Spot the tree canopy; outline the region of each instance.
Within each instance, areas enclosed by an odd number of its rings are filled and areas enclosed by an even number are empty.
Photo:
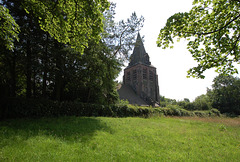
[[[194,59],[198,62],[198,66],[191,68],[188,72],[188,76],[204,78],[203,72],[208,69],[212,68],[216,68],[216,71],[220,73],[231,74],[238,73],[238,72],[234,65],[236,63],[240,64],[240,50],[239,46],[240,36],[240,0],[193,0],[193,8],[189,12],[181,13],[177,13],[170,17],[167,21],[165,27],[161,29],[157,41],[157,45],[164,49],[170,47],[171,49],[174,42],[174,38],[177,38],[177,40],[184,38],[188,40],[187,48],[192,55]]]
[[[9,24],[19,26],[18,35],[19,41],[11,40],[15,47],[12,51],[8,49],[5,42],[0,45],[0,99],[11,97],[42,98],[63,101],[67,100],[71,101],[76,100],[89,103],[107,104],[111,104],[118,101],[118,97],[115,80],[121,69],[123,60],[123,56],[128,56],[128,52],[134,44],[134,40],[138,30],[143,22],[143,17],[138,18],[135,13],[126,21],[115,22],[114,17],[115,4],[111,4],[109,9],[101,13],[103,16],[102,29],[98,29],[100,33],[94,36],[102,38],[97,40],[86,35],[86,40],[87,46],[83,45],[84,47],[83,52],[72,49],[73,45],[70,42],[66,43],[62,43],[56,40],[56,37],[48,32],[43,30],[38,15],[36,18],[34,11],[28,10],[28,13],[22,4],[27,0],[2,0],[1,2],[7,12],[12,18],[14,24]],[[9,38],[3,32],[3,38]],[[79,42],[83,43],[80,37]],[[61,31],[55,31],[63,34]]]
[[[12,43],[16,40],[14,39],[18,40],[19,27],[18,25],[10,14],[8,9],[1,5],[0,6],[0,40],[0,45],[6,46],[7,49],[12,50],[14,47],[14,43]]]
[[[98,42],[100,39],[100,34],[103,30],[103,13],[109,6],[109,2],[106,0],[83,0],[79,1],[73,0],[21,0],[21,7],[28,13],[37,18],[41,29],[47,32],[59,42],[64,43],[70,44],[72,48],[75,48],[82,53],[84,48],[88,46],[88,42],[90,39]],[[1,5],[0,11],[1,17],[1,21],[5,19],[5,23],[9,24],[13,26],[18,27],[17,26],[11,15],[9,15],[6,8]],[[9,25],[7,25],[10,32],[11,32],[11,36],[15,37],[17,28],[12,30]],[[11,44],[12,40],[8,39]]]
[[[214,78],[213,82],[212,89],[208,89],[207,95],[209,96],[212,102],[212,106],[215,108],[216,108],[222,112],[223,113],[229,113],[233,114],[238,115],[240,114],[240,99],[239,101],[240,95],[240,79],[236,77],[234,77],[230,75],[220,75],[215,78]]]

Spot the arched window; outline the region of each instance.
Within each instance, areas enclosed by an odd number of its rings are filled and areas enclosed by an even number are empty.
[[[131,80],[130,73],[131,72],[127,72],[127,81],[130,81]]]

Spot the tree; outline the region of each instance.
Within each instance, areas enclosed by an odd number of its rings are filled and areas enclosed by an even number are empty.
[[[212,109],[211,103],[210,99],[208,95],[202,94],[204,95],[201,95],[197,97],[196,98],[193,103],[193,106],[195,110],[208,110]]]
[[[135,43],[136,36],[139,31],[143,26],[144,21],[144,17],[143,16],[137,17],[137,15],[134,11],[132,14],[126,21],[122,20],[118,22],[114,21],[115,10],[116,4],[112,3],[111,4],[109,10],[107,10],[104,14],[105,19],[104,20],[104,31],[102,34],[102,40],[104,44],[106,44],[110,51],[111,55],[111,57],[115,57],[123,62],[129,59],[129,53],[132,49]]]
[[[1,5],[0,6],[0,40],[0,45],[2,46],[6,46],[7,49],[12,50],[13,50],[14,46],[14,41],[15,39],[18,40],[19,27],[18,25],[10,14],[8,9]]]
[[[41,24],[32,9],[26,13],[23,2],[25,0],[2,0],[1,3],[8,9],[10,14],[21,30],[18,35],[20,41],[14,42],[15,48],[11,51],[5,48],[5,44],[0,44],[0,97],[13,97],[42,98],[57,100],[78,100],[82,102],[105,104],[111,104],[116,102],[118,98],[115,80],[119,73],[124,60],[122,56],[127,56],[134,43],[133,39],[142,25],[143,18],[138,18],[135,13],[126,21],[121,21],[121,23],[114,22],[114,14],[115,5],[112,4],[110,9],[101,14],[104,15],[103,25],[105,30],[100,32],[101,38],[98,42],[96,39],[87,38],[87,45],[82,51],[74,50],[72,44],[68,43],[60,43],[48,32],[41,30]]]
[[[135,12],[125,21],[123,20],[119,22],[114,21],[115,10],[116,4],[111,3],[109,10],[103,13],[104,15],[104,30],[101,34],[102,38],[98,45],[97,43],[91,42],[89,48],[86,48],[85,52],[86,56],[94,54],[94,58],[91,58],[92,61],[88,62],[91,63],[94,59],[99,58],[99,60],[94,61],[94,64],[90,67],[96,67],[96,69],[90,72],[90,76],[94,74],[94,77],[99,76],[96,79],[99,81],[96,83],[101,83],[97,88],[101,87],[96,94],[100,94],[103,98],[101,100],[108,104],[114,103],[118,98],[118,94],[116,90],[116,82],[114,81],[118,75],[120,71],[124,61],[128,60],[130,51],[134,45],[134,41],[138,31],[140,30],[143,25],[144,19],[143,17],[137,17]],[[100,60],[100,65],[95,64]],[[90,84],[92,80],[95,82],[94,79],[90,79]]]
[[[65,44],[69,43],[71,46],[81,53],[83,52],[84,48],[88,46],[88,42],[90,39],[98,42],[100,39],[100,34],[103,30],[103,25],[102,21],[103,17],[103,13],[109,6],[109,2],[106,0],[83,0],[79,1],[73,0],[20,0],[21,5],[18,7],[22,7],[28,13],[32,13],[34,17],[38,19],[41,29],[47,32],[58,41]],[[12,15],[8,14],[8,10],[1,4],[0,11],[1,21],[5,22],[0,27],[4,29],[0,39],[4,39],[7,35],[6,44],[7,46],[12,48],[12,37],[17,38],[16,35],[18,32],[18,27],[14,21]],[[5,29],[10,29],[9,32],[5,32]]]
[[[239,27],[240,19],[240,0],[193,0],[193,8],[189,12],[183,13],[177,13],[172,16],[168,19],[165,27],[161,29],[157,41],[157,45],[164,49],[169,47],[172,48],[173,46],[171,45],[174,41],[175,36],[179,41],[182,37],[188,40],[187,48],[192,55],[194,59],[198,62],[198,66],[191,68],[188,72],[188,76],[204,78],[203,72],[208,69],[213,68],[217,68],[216,71],[220,73],[233,74],[238,72],[236,68],[234,67],[234,63],[240,63],[240,50],[239,46],[240,36],[240,25]]]
[[[0,3],[0,27],[1,31],[0,36],[0,46],[1,50],[0,57],[0,67],[3,67],[0,71],[1,80],[0,78],[1,96],[16,96],[17,91],[20,90],[19,94],[25,96],[24,91],[27,97],[38,97],[42,95],[46,97],[47,89],[54,84],[55,86],[52,91],[56,92],[56,96],[50,98],[59,98],[61,86],[63,80],[58,76],[59,68],[61,63],[58,58],[62,57],[53,54],[56,53],[60,53],[63,48],[57,49],[51,45],[53,38],[75,49],[81,54],[88,45],[89,40],[97,42],[100,40],[100,34],[103,30],[103,11],[108,8],[109,4],[107,0],[99,1],[83,0],[82,2],[73,0],[68,1],[62,0],[55,0],[51,1],[45,0],[2,0]],[[53,77],[48,79],[49,73],[52,73],[55,78],[54,82]],[[54,45],[60,45],[56,41]],[[16,42],[15,40],[19,40],[21,42]],[[17,48],[12,47],[15,44]],[[2,48],[6,46],[7,50]],[[57,68],[53,66],[57,64]],[[43,92],[39,92],[41,88]],[[47,81],[49,85],[47,88]]]
[[[214,108],[216,108],[222,112],[220,113],[229,113],[239,115],[240,113],[240,99],[239,101],[240,95],[240,79],[236,77],[234,77],[230,75],[220,75],[215,78],[214,78],[213,82],[212,89],[208,89],[207,95],[210,96],[211,101]]]
[[[184,98],[184,101],[188,103],[190,103],[190,100],[188,98]]]
[[[10,96],[14,97],[16,94],[25,96],[30,97],[39,97],[40,93],[39,88],[42,66],[46,59],[45,58],[43,62],[43,57],[42,57],[45,52],[43,49],[43,47],[51,46],[48,40],[47,43],[44,38],[47,32],[41,31],[37,18],[34,17],[32,12],[26,13],[24,9],[21,6],[22,1],[10,0],[1,0],[2,4],[8,9],[10,14],[15,20],[21,30],[18,35],[19,40],[18,42],[14,42],[15,46],[14,50],[10,51],[4,50],[3,49],[0,55],[2,58],[0,61],[3,65],[6,71],[0,71],[0,72],[4,79],[9,81]],[[11,75],[5,75],[5,73],[9,74]],[[5,96],[9,96],[6,93]]]

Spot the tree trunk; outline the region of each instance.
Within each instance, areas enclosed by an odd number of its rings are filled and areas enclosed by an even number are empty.
[[[27,84],[26,92],[26,96],[27,98],[31,98],[32,96],[32,86],[31,82],[32,76],[32,52],[29,38],[27,41],[27,52],[26,67],[26,86]]]
[[[46,91],[47,83],[46,85],[47,80],[47,76],[48,68],[47,69],[48,61],[48,48],[49,36],[47,32],[46,36],[47,34],[45,49],[43,57],[43,65],[44,63],[43,67],[44,65],[43,74],[43,80],[42,95],[45,99],[46,97]]]
[[[9,65],[9,72],[10,76],[8,86],[9,84],[8,88],[9,86],[9,93],[4,95],[7,95],[5,96],[16,97],[16,56],[14,52],[10,52],[7,57],[7,61]]]
[[[36,80],[36,69],[34,69],[32,75],[33,73],[32,79],[33,79],[32,83],[32,87],[33,95],[32,93],[33,98],[36,98],[37,97],[37,93]]]
[[[55,99],[59,101],[61,100],[61,94],[63,86],[62,65],[63,67],[62,61],[62,57],[60,52],[58,53],[56,52],[55,55],[56,61],[56,65],[55,80],[55,86],[54,90],[55,94]],[[60,48],[59,44],[56,40],[54,44],[55,49],[57,52]]]
[[[89,103],[91,95],[91,88],[88,88],[88,92],[87,103]]]

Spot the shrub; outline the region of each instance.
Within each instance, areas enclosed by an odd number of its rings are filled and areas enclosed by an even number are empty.
[[[220,111],[219,111],[216,109],[210,109],[212,110],[202,111],[194,111],[195,116],[202,117],[210,117],[221,116]]]
[[[202,117],[208,117],[208,113],[207,113],[203,111],[194,111],[195,116]]]
[[[221,116],[221,114],[219,110],[218,109],[214,109],[214,108],[210,110],[209,113],[210,116]]]
[[[194,110],[195,108],[193,103],[184,101],[179,101],[177,104],[184,109],[189,110]]]
[[[1,111],[0,117],[1,119],[12,118],[22,118],[29,117],[33,118],[46,117],[71,116],[97,116],[120,117],[133,117],[137,116],[140,117],[163,116],[161,115],[170,116],[198,116],[202,117],[211,116],[220,116],[220,112],[216,109],[212,109],[207,111],[189,111],[181,108],[181,106],[175,105],[168,105],[168,107],[162,108],[157,108],[147,107],[128,105],[102,105],[85,103],[77,102],[60,102],[42,99],[29,99],[16,98],[12,99],[3,100],[0,104],[0,113]]]
[[[163,101],[160,102],[160,107],[166,107],[167,106],[167,102]]]
[[[120,101],[116,104],[119,106],[122,106],[129,105],[129,101],[127,100],[118,100]]]

